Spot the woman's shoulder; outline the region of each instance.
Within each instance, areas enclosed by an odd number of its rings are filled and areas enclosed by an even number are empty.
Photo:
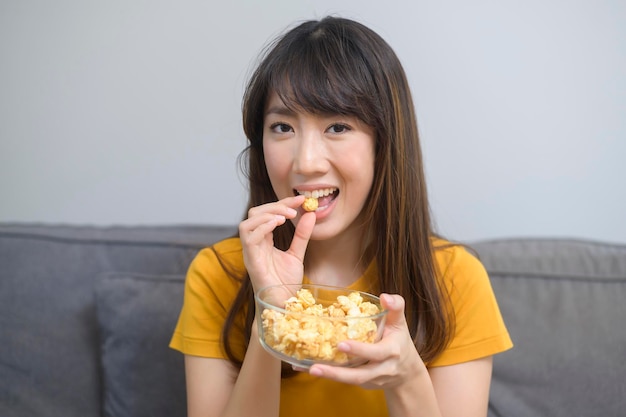
[[[242,255],[242,248],[241,241],[239,237],[230,237],[217,242],[211,246],[204,249],[206,250],[212,248],[218,253],[222,255],[227,256]]]
[[[463,244],[450,241],[439,237],[432,238],[432,245],[434,253],[436,265],[439,273],[444,277],[451,278],[460,274],[467,277],[486,277],[486,272],[481,262],[473,250],[468,246]]]
[[[245,271],[241,242],[238,237],[230,237],[217,242],[210,246],[204,248],[197,254],[192,263],[192,268],[199,268],[203,270],[214,269],[213,267],[218,266],[222,269],[226,269],[232,272],[241,272]]]
[[[440,366],[451,365],[472,360],[477,358],[489,356],[507,349],[512,345],[500,314],[487,272],[477,256],[470,246],[439,239],[433,241],[438,275],[448,296],[449,305],[454,318],[454,335],[447,348],[429,366]]]
[[[210,254],[216,254],[220,256],[227,257],[237,257],[238,255],[242,255],[242,247],[241,242],[239,237],[229,237],[214,243],[212,245],[202,248],[198,254],[200,256],[207,256]]]

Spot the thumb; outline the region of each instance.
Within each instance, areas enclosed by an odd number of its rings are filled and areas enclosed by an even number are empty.
[[[316,217],[314,212],[307,212],[301,216],[297,224],[292,242],[287,252],[296,257],[301,261],[303,261],[307,246],[316,221]]]
[[[406,319],[404,313],[405,301],[403,297],[397,294],[388,294],[384,293],[380,295],[381,304],[384,309],[388,310],[386,325],[386,327],[392,326],[398,328],[406,326]]]

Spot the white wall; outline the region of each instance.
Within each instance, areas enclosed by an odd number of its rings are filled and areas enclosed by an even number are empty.
[[[387,1],[368,4],[359,0],[264,1],[238,0],[214,5],[206,1],[9,1],[0,4],[0,221],[90,224],[237,223],[243,212],[245,192],[235,159],[245,142],[240,125],[241,91],[258,53],[265,43],[294,21],[334,13],[360,20],[387,38],[402,60],[414,90],[434,211],[441,232],[455,239],[476,239],[509,236],[564,236],[626,242],[626,164],[626,3],[621,0],[575,2],[563,0],[541,1]]]

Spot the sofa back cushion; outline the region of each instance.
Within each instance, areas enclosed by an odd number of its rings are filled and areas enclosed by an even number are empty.
[[[487,269],[506,324],[515,345],[513,349],[495,357],[489,415],[493,417],[540,416],[622,416],[626,407],[626,286],[626,246],[567,240],[516,239],[484,242],[473,245]]]
[[[139,273],[105,273],[96,282],[96,306],[100,337],[100,346],[103,377],[103,417],[128,417],[139,416],[166,417],[186,415],[186,394],[183,355],[169,348],[169,343],[173,333],[183,300],[185,275],[159,275]]]

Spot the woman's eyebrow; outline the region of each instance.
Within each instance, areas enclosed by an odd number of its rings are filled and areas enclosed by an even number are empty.
[[[268,108],[265,113],[266,116],[272,114],[278,115],[281,116],[292,116],[296,113],[292,110],[283,105],[276,105]]]

